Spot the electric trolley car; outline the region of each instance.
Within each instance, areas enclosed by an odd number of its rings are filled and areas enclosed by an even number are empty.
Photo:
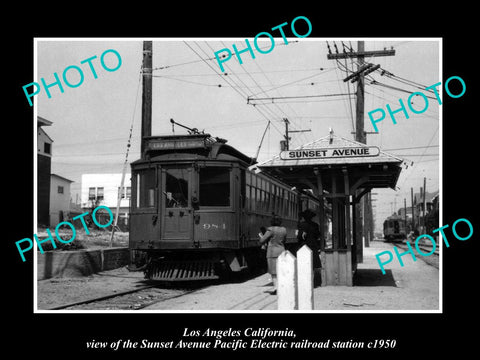
[[[398,215],[392,215],[385,220],[383,225],[384,229],[384,237],[385,241],[400,241],[405,240],[407,236],[404,219]]]
[[[313,198],[292,189],[287,185],[269,176],[248,169],[255,161],[227,144],[225,140],[201,133],[185,135],[151,136],[144,138],[145,146],[142,158],[131,164],[132,184],[132,194],[130,214],[130,233],[129,246],[134,254],[143,254],[145,278],[159,280],[193,280],[217,278],[222,275],[256,266],[265,260],[258,241],[258,234],[262,226],[268,227],[273,213],[282,218],[282,225],[287,228],[287,246],[296,242],[295,232],[297,225],[299,212],[308,207],[316,211],[319,203]]]

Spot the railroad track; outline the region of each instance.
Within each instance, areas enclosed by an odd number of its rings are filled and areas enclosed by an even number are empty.
[[[50,308],[47,310],[140,310],[152,304],[183,296],[200,290],[206,286],[196,287],[192,289],[185,288],[181,289],[169,288],[162,288],[156,285],[149,285],[117,293],[66,304]]]
[[[435,251],[431,255],[427,256],[416,255],[416,258],[422,260],[429,265],[439,269],[439,246],[437,246]],[[419,244],[418,247],[422,252],[426,253],[426,254],[431,252],[432,248],[431,246],[426,246]],[[404,250],[408,250],[407,244],[403,243],[397,243],[393,245]]]
[[[418,248],[423,251],[422,252],[426,253],[430,253],[432,249],[432,246],[428,246],[420,244],[419,243]],[[407,249],[407,245],[404,243],[391,243],[395,246],[399,247],[403,249]],[[438,256],[439,254],[439,246],[437,246],[436,249],[432,255],[434,255]],[[411,247],[415,249],[415,247],[413,246]]]

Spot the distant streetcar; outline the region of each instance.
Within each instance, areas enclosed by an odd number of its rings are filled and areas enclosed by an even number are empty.
[[[401,241],[407,238],[407,234],[406,232],[404,219],[398,215],[392,215],[385,220],[383,224],[384,232],[384,237],[385,241]]]
[[[319,203],[306,194],[302,194],[270,176],[248,170],[255,161],[227,144],[225,140],[201,133],[192,133],[188,135],[150,136],[145,139],[145,152],[140,160],[131,163],[132,185],[132,194],[130,214],[130,233],[129,246],[133,253],[143,255],[146,278],[160,280],[193,280],[217,278],[221,275],[256,266],[264,260],[258,240],[258,234],[262,226],[268,227],[273,213],[281,217],[288,231],[287,244],[296,243],[295,233],[299,213],[307,206],[315,210]]]

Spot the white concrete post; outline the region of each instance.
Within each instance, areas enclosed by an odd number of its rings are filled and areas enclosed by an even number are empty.
[[[311,249],[307,245],[303,245],[297,252],[297,268],[298,290],[298,308],[301,310],[313,310],[313,286],[314,282],[313,265],[313,254]]]
[[[294,310],[298,309],[297,298],[297,289],[296,258],[288,251],[283,251],[277,259],[277,278],[278,284],[277,288],[278,304],[278,310]]]

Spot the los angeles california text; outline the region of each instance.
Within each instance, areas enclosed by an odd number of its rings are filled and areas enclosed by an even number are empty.
[[[371,339],[367,341],[362,341],[328,338],[320,340],[298,339],[294,330],[288,329],[254,328],[249,327],[241,330],[232,328],[219,330],[210,328],[202,329],[194,329],[184,328],[182,338],[178,340],[153,341],[145,338],[138,341],[133,341],[129,339],[120,339],[108,342],[93,339],[85,344],[88,349],[111,349],[115,351],[121,349],[225,349],[233,351],[248,349],[383,349],[394,349],[397,345],[397,339]]]

